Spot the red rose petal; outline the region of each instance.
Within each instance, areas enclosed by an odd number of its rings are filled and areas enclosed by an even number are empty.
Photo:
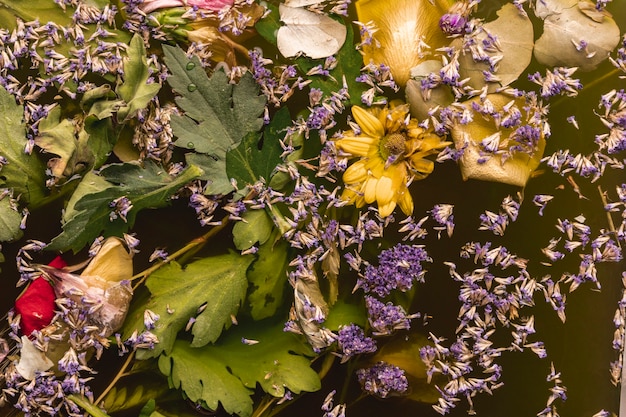
[[[15,311],[21,315],[21,330],[24,335],[29,335],[35,330],[40,330],[48,325],[54,316],[55,304],[56,297],[52,286],[44,277],[39,277],[30,283],[26,291],[15,301]],[[61,257],[58,256],[48,264],[55,268],[61,268],[67,265]]]

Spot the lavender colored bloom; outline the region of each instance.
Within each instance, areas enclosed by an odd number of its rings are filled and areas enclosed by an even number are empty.
[[[342,358],[342,362],[344,362],[356,355],[366,353],[372,353],[376,351],[377,347],[375,342],[372,338],[366,337],[362,328],[355,324],[351,324],[343,327],[338,332],[338,337],[337,339],[339,347],[343,353]]]
[[[358,280],[357,287],[363,288],[366,293],[373,292],[382,297],[389,295],[391,291],[396,289],[404,292],[411,289],[414,281],[423,282],[423,278],[426,271],[422,267],[421,263],[426,261],[430,263],[431,259],[422,245],[409,245],[399,244],[391,248],[383,251],[379,254],[379,266],[367,265],[364,276]]]
[[[417,317],[412,315],[407,315],[404,309],[400,306],[395,305],[390,302],[386,303],[386,304],[370,296],[366,296],[365,299],[368,312],[369,323],[373,330],[373,335],[388,335],[397,330],[404,330],[410,328],[410,319]]]
[[[439,21],[439,26],[443,32],[449,35],[457,35],[465,33],[466,30],[467,20],[463,15],[456,13],[445,13]]]
[[[386,398],[391,395],[401,395],[407,392],[409,385],[404,370],[396,366],[381,361],[371,367],[359,369],[356,373],[358,380],[362,387],[368,394],[377,396],[382,398]]]

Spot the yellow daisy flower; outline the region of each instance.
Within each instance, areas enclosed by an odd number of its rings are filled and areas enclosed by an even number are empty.
[[[346,187],[341,197],[358,207],[377,202],[379,213],[382,217],[390,216],[397,204],[407,216],[413,212],[413,201],[407,185],[415,179],[423,179],[434,170],[434,162],[425,157],[436,153],[451,142],[443,142],[439,136],[418,126],[417,120],[409,118],[409,105],[392,101],[390,106],[383,108],[365,109],[353,105],[352,113],[360,128],[359,134],[352,130],[345,133],[343,137],[335,142],[338,149],[360,159],[347,168],[343,176]]]
[[[364,24],[373,24],[375,28],[373,33],[374,41],[363,46],[362,50],[366,64],[372,61],[377,64],[383,63],[389,66],[395,81],[401,86],[405,85],[410,76],[410,70],[424,60],[428,51],[426,45],[433,51],[449,42],[445,34],[439,27],[439,20],[442,16],[454,2],[450,0],[359,0],[355,3],[358,20]]]

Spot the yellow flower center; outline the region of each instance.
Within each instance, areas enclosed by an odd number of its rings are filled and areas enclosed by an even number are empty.
[[[381,139],[379,149],[380,154],[382,158],[389,163],[393,163],[399,160],[399,157],[406,152],[406,138],[404,134],[396,132],[385,136]]]

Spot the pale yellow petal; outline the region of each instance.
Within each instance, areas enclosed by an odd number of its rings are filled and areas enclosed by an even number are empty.
[[[373,37],[380,42],[380,49],[373,45],[367,45],[363,48],[365,64],[371,61],[377,64],[385,63],[389,66],[395,81],[403,87],[410,77],[410,69],[419,64],[423,59],[422,41],[427,44],[434,50],[448,43],[438,25],[439,19],[447,10],[451,2],[445,1],[440,1],[433,4],[428,0],[360,0],[355,3],[359,22],[366,23],[372,21],[378,29]]]
[[[361,128],[363,132],[366,135],[370,137],[379,139],[384,136],[385,133],[383,124],[372,114],[366,110],[358,106],[352,106],[352,113],[356,121]]]
[[[373,146],[375,150],[376,149],[375,145],[379,139],[365,136],[359,136],[355,137],[347,137],[337,140],[336,143],[337,148],[345,152],[347,152],[355,156],[367,156]]]
[[[365,166],[366,162],[363,160],[359,160],[346,169],[343,176],[344,183],[349,184],[353,184],[360,183],[366,180],[368,176],[368,172]]]

